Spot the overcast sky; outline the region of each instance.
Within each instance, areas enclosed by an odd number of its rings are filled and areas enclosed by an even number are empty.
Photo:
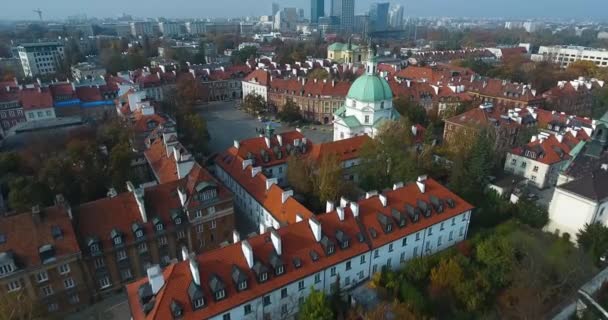
[[[2,0],[3,4],[0,13],[0,19],[32,19],[37,17],[32,10],[38,8],[42,10],[45,18],[52,19],[64,18],[69,15],[85,14],[91,17],[116,17],[124,12],[139,17],[195,18],[210,17],[231,17],[270,14],[272,1],[284,7],[295,7],[304,8],[308,17],[310,9],[310,0],[144,0],[30,0],[26,1]],[[405,5],[405,16],[452,16],[475,17],[512,17],[531,18],[536,17],[559,18],[597,19],[608,20],[608,0],[422,0],[396,0],[390,2]],[[372,0],[355,0],[357,14],[367,11]],[[329,0],[325,0],[327,8]]]

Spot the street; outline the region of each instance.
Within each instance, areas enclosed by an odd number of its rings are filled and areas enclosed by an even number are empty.
[[[210,152],[215,153],[223,151],[233,145],[233,141],[257,137],[256,128],[262,128],[266,125],[257,119],[241,110],[235,108],[236,101],[227,101],[225,102],[214,102],[204,105],[198,106],[199,114],[206,119],[209,133],[211,137],[210,144]],[[309,139],[316,143],[327,142],[332,140],[332,128],[329,126],[308,126],[302,129],[302,133]],[[273,122],[273,126],[278,133],[295,130],[296,128]]]

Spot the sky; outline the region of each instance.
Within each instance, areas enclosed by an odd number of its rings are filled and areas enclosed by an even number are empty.
[[[283,7],[293,7],[304,8],[308,17],[310,9],[310,0],[168,0],[30,0],[26,1],[2,0],[3,4],[0,13],[0,20],[33,19],[38,15],[31,10],[40,8],[45,19],[60,19],[70,15],[85,14],[90,17],[115,17],[125,13],[138,17],[190,18],[257,16],[271,13],[271,2],[277,2]],[[477,17],[538,18],[566,18],[608,20],[608,0],[422,0],[395,0],[390,3],[404,5],[406,17],[426,16]],[[357,13],[366,12],[372,2],[383,2],[376,0],[355,0]],[[330,0],[325,0],[327,8]]]

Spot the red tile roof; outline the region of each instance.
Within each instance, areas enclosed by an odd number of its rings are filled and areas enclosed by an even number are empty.
[[[351,84],[350,82],[342,81],[333,81],[329,80],[327,81],[319,80],[315,82],[314,80],[300,80],[291,78],[289,79],[273,79],[270,83],[270,88],[276,91],[283,92],[288,92],[294,94],[301,95],[299,94],[318,96],[346,97],[350,88]]]
[[[137,133],[144,133],[152,131],[147,124],[151,121],[155,123],[154,129],[155,128],[166,123],[168,121],[161,116],[157,114],[147,115],[142,115],[138,112],[135,121],[132,125],[133,130]]]
[[[53,98],[56,99],[59,97],[71,97],[76,98],[75,93],[71,83],[54,83],[56,84],[51,84],[49,87],[51,91]]]
[[[366,135],[362,135],[346,139],[318,144],[313,145],[312,149],[309,156],[313,161],[320,161],[323,156],[329,154],[337,154],[342,161],[345,161],[355,159],[359,157],[359,152],[364,144],[371,141],[370,137]]]
[[[261,85],[266,86],[268,86],[270,82],[270,75],[267,71],[259,69],[254,71],[248,75],[244,78],[244,81],[251,82],[256,82]]]
[[[20,101],[25,111],[29,110],[51,108],[53,107],[53,98],[49,89],[47,88],[25,88],[20,91]]]
[[[104,100],[101,94],[100,88],[93,86],[82,86],[76,88],[76,96],[83,102],[91,102]]]
[[[557,136],[552,134],[545,138],[533,141],[522,147],[514,148],[510,153],[521,156],[524,156],[539,162],[550,165],[566,160],[570,159],[570,151],[582,140],[574,136],[572,132],[569,132],[562,136],[562,142],[559,141]],[[526,151],[531,151],[531,153],[527,153]],[[533,158],[531,155],[532,152]]]
[[[168,319],[172,317],[170,305],[175,300],[184,310],[184,319],[207,319],[218,315],[240,305],[335,265],[361,255],[383,245],[465,212],[472,209],[470,205],[433,180],[426,180],[426,193],[421,194],[414,183],[387,193],[388,205],[385,209],[376,196],[359,202],[359,221],[355,217],[348,206],[344,211],[344,220],[340,221],[336,211],[322,214],[316,217],[321,226],[322,234],[335,244],[337,250],[331,255],[326,255],[321,243],[316,241],[310,227],[309,219],[285,226],[276,231],[281,239],[282,252],[280,256],[285,265],[285,273],[274,277],[268,258],[275,249],[268,233],[246,239],[251,245],[255,260],[269,267],[270,271],[269,280],[262,283],[256,281],[256,274],[250,269],[242,252],[242,244],[238,243],[204,253],[194,257],[198,266],[202,289],[204,294],[205,308],[193,311],[187,290],[193,279],[188,262],[184,261],[170,266],[163,273],[165,284],[155,298],[154,306],[147,315],[143,312],[138,293],[138,288],[149,280],[141,279],[126,286],[132,315],[135,320],[150,319]],[[418,198],[428,202],[431,194],[443,199],[454,199],[455,209],[445,205],[445,210],[439,214],[434,211],[429,218],[421,216],[419,222],[415,223],[408,222],[404,228],[395,227],[391,233],[384,234],[377,218],[377,214],[390,215],[392,207],[403,212],[406,203],[416,206]],[[225,284],[226,298],[216,302],[209,288],[209,280],[212,275],[217,275]],[[237,291],[232,276],[232,266],[237,266],[248,278],[247,290]],[[342,231],[351,239],[346,249],[340,249],[335,236],[338,230]],[[369,226],[377,229],[377,237],[373,238],[369,233]],[[319,255],[317,262],[311,259],[311,249]],[[371,249],[366,241],[358,241],[358,234],[362,234],[364,240],[369,238]],[[293,263],[294,258],[301,260],[301,267],[296,268]]]
[[[232,147],[226,151],[218,155],[215,162],[236,181],[259,203],[280,223],[285,224],[295,223],[297,213],[305,218],[313,216],[314,214],[292,197],[287,198],[286,202],[282,204],[282,194],[284,190],[274,183],[269,190],[266,190],[266,183],[267,179],[263,173],[259,173],[252,177],[252,166],[248,166],[243,170],[243,158],[240,157],[236,148]]]
[[[177,168],[174,156],[171,149],[168,155],[165,144],[160,138],[154,141],[146,151],[143,152],[149,164],[160,184],[172,181],[178,180]]]
[[[264,137],[260,137],[252,138],[240,141],[238,150],[235,151],[239,157],[243,159],[249,159],[251,155],[254,160],[254,166],[258,166],[269,167],[287,162],[288,154],[286,146],[289,144],[293,146],[295,140],[299,140],[301,144],[305,136],[297,131],[290,131],[278,134],[283,138],[282,146],[279,145],[278,139],[276,134],[270,138],[270,148],[268,148]],[[261,154],[263,149],[269,156],[269,162],[264,162]],[[281,153],[282,156],[280,160],[273,150],[276,146]],[[307,153],[311,149],[312,145],[311,141],[307,139]]]
[[[56,257],[61,257],[79,253],[80,249],[71,221],[66,210],[59,206],[52,206],[40,210],[40,221],[36,222],[31,213],[27,212],[9,216],[4,216],[0,217],[0,233],[6,237],[6,241],[0,244],[0,252],[12,251],[23,265],[27,268],[34,267],[42,264],[39,253],[39,248],[44,245],[50,244],[54,247]],[[56,225],[61,231],[63,237],[55,239],[52,233],[52,228]]]

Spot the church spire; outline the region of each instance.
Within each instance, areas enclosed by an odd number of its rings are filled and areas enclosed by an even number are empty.
[[[377,70],[377,63],[376,52],[375,52],[373,44],[370,37],[368,44],[368,58],[366,64],[366,73],[370,75],[372,75],[376,74]]]

